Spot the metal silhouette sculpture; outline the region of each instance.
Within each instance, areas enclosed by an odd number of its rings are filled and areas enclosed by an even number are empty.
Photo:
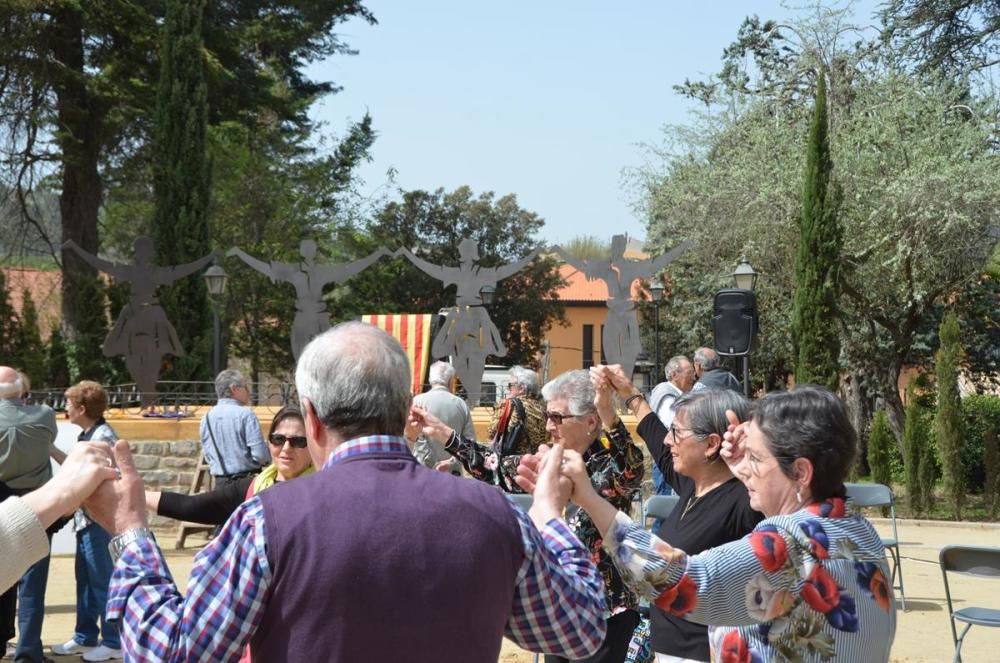
[[[71,240],[64,243],[64,247],[72,249],[88,264],[129,285],[129,298],[102,345],[104,356],[124,356],[127,370],[139,389],[143,407],[154,401],[163,356],[168,354],[177,357],[185,354],[174,328],[168,319],[156,296],[157,287],[171,283],[203,269],[219,252],[215,251],[190,263],[172,266],[159,266],[154,264],[155,248],[153,240],[147,236],[141,236],[134,241],[134,262],[130,264],[113,263],[86,252]]]
[[[569,264],[581,272],[590,280],[600,279],[606,283],[608,291],[607,305],[609,309],[602,334],[602,347],[608,363],[621,365],[628,376],[632,375],[636,361],[642,349],[635,303],[631,295],[631,285],[635,279],[649,279],[694,245],[689,239],[665,254],[654,258],[635,260],[623,258],[628,238],[624,235],[613,235],[611,243],[611,260],[592,260],[580,259],[557,246],[554,250]]]
[[[487,356],[504,357],[507,351],[499,331],[490,318],[480,295],[483,286],[496,287],[497,282],[518,272],[538,255],[537,248],[521,260],[494,268],[478,267],[479,253],[475,240],[465,238],[459,244],[460,263],[457,268],[431,264],[404,248],[398,250],[397,255],[405,256],[418,268],[447,287],[454,284],[457,288],[455,308],[449,309],[445,321],[436,335],[431,350],[434,358],[451,357],[457,373],[467,393],[467,401],[471,407],[479,406],[481,382]]]
[[[353,262],[340,264],[315,264],[316,244],[313,240],[303,240],[300,244],[300,252],[303,258],[301,263],[266,262],[251,256],[239,248],[231,248],[226,256],[237,256],[253,269],[269,277],[272,282],[287,282],[294,286],[296,293],[296,312],[292,326],[291,342],[293,355],[296,361],[310,340],[331,327],[330,316],[323,298],[323,289],[327,284],[344,282],[365,269],[381,257],[392,253],[383,247],[369,255]]]

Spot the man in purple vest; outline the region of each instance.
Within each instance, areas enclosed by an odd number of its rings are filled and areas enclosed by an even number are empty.
[[[270,488],[241,505],[216,538],[196,556],[185,596],[178,592],[147,525],[143,488],[125,442],[114,447],[122,479],[107,482],[87,505],[92,516],[116,534],[110,546],[116,562],[109,592],[108,618],[121,620],[122,647],[128,661],[236,661],[249,642],[254,661],[325,661],[348,663],[377,659],[433,663],[496,663],[503,635],[529,650],[582,659],[597,650],[605,636],[603,583],[586,550],[560,517],[571,487],[558,477],[558,462],[549,462],[529,516],[493,487],[422,467],[410,453],[403,435],[411,399],[409,363],[399,343],[385,332],[361,323],[344,323],[315,338],[300,356],[296,377],[310,453],[321,472]]]

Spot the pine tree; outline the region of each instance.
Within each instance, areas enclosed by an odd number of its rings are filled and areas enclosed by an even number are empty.
[[[870,434],[867,455],[872,481],[887,486],[892,486],[892,451],[894,443],[894,438],[885,411],[879,410],[874,416]],[[884,515],[887,515],[888,508],[883,508]]]
[[[0,358],[6,358],[3,362],[15,363],[12,358],[16,358],[18,330],[18,319],[10,300],[9,294],[6,287],[6,280],[4,272],[0,268]]]
[[[189,263],[210,253],[208,218],[210,167],[206,155],[207,100],[203,41],[201,32],[205,0],[168,0],[161,54],[161,70],[155,119],[153,173],[156,207],[152,226],[158,265],[173,265]],[[186,355],[175,359],[169,377],[184,380],[211,378],[211,313],[203,280],[192,275],[160,290],[160,299],[168,318],[174,326]]]
[[[926,426],[924,420],[924,409],[917,396],[914,380],[907,387],[907,404],[905,412],[904,437],[904,465],[907,500],[911,513],[922,516],[926,502],[920,477],[920,463],[928,443]]]
[[[82,300],[88,302],[88,306],[82,308],[78,315],[77,337],[75,341],[68,343],[68,357],[71,368],[69,377],[72,382],[85,379],[103,382],[105,378],[105,360],[102,349],[107,332],[106,292],[104,284],[99,278],[82,275],[78,277],[77,289]]]
[[[795,263],[795,291],[791,328],[794,350],[796,384],[813,383],[837,389],[839,381],[839,364],[840,342],[836,322],[838,314],[838,266],[842,243],[842,231],[838,219],[838,209],[841,197],[838,185],[831,181],[833,166],[829,145],[825,73],[820,71],[817,77],[817,90],[807,150],[807,161],[803,188],[798,250]]]
[[[64,388],[70,386],[70,370],[68,358],[68,351],[62,334],[58,326],[50,336],[47,361],[47,385],[51,388]]]
[[[23,289],[22,294],[22,305],[17,334],[17,348],[15,353],[17,366],[28,376],[34,388],[41,388],[46,382],[46,349],[38,325],[38,316],[37,309],[28,289]]]
[[[954,520],[960,520],[965,494],[965,474],[961,459],[962,447],[962,425],[958,379],[958,369],[961,356],[960,331],[957,316],[950,310],[943,319],[939,329],[940,345],[936,354],[937,408],[934,422],[935,438],[941,456],[946,498],[949,502]]]

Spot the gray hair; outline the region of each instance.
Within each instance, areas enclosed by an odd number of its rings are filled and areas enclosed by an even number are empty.
[[[453,366],[447,362],[443,361],[437,361],[430,366],[428,374],[428,383],[431,385],[449,386],[455,375],[455,370]]]
[[[595,413],[596,409],[594,404],[595,390],[591,382],[589,371],[585,369],[577,369],[563,373],[544,385],[542,392],[543,398],[547,401],[558,399],[566,399],[570,415],[579,416]]]
[[[299,359],[295,376],[299,397],[309,399],[317,416],[327,429],[335,433],[343,440],[374,434],[402,435],[410,406],[412,375],[407,355],[397,340],[383,330],[365,323],[352,321],[339,324],[313,339],[306,347]]]
[[[726,410],[732,410],[741,423],[749,418],[751,403],[743,395],[728,389],[705,389],[695,392],[689,392],[677,398],[672,406],[676,415],[683,412],[692,432],[702,440],[714,433],[721,438],[727,430],[729,424],[726,414]],[[713,461],[719,456],[717,451],[716,455],[708,460]]]
[[[694,363],[699,364],[705,370],[709,370],[715,368],[719,365],[720,359],[718,354],[714,349],[706,347],[701,347],[696,350],[694,354]]]
[[[536,398],[539,396],[539,383],[537,373],[532,370],[518,365],[514,365],[508,370],[510,382],[521,386],[524,388],[527,395]]]
[[[22,397],[23,385],[21,375],[17,373],[17,377],[11,382],[6,382],[0,383],[0,399],[14,399]]]
[[[218,398],[228,398],[232,397],[232,391],[234,387],[246,384],[245,378],[240,371],[232,369],[225,369],[218,374],[215,379],[215,389]]]
[[[680,371],[684,363],[690,363],[688,359],[685,355],[678,355],[669,359],[664,369],[665,378],[668,380],[672,379],[675,374]]]
[[[826,387],[804,384],[787,391],[769,393],[754,404],[752,418],[763,435],[783,474],[791,480],[797,479],[794,461],[799,458],[806,458],[813,464],[813,474],[810,488],[813,500],[824,500],[830,497],[845,495],[844,482],[853,465],[856,453],[856,433],[841,401]]]

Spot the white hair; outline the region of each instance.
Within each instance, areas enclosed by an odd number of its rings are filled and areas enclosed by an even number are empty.
[[[449,386],[455,375],[455,368],[450,364],[443,361],[438,361],[429,366],[428,383],[434,385]]]
[[[527,395],[536,398],[539,396],[539,390],[538,377],[536,372],[530,369],[517,365],[511,367],[508,371],[511,383],[520,385],[524,388]]]
[[[232,389],[246,383],[245,377],[240,371],[233,369],[225,369],[218,374],[215,379],[215,389],[218,398],[232,398]]]
[[[308,398],[320,420],[328,430],[335,432],[344,440],[375,434],[402,435],[410,405],[412,376],[407,355],[397,340],[383,330],[365,323],[350,321],[333,327],[315,338],[307,345],[299,359],[296,371],[296,385],[300,399]]]
[[[591,382],[589,371],[585,369],[576,369],[561,374],[546,384],[541,391],[546,402],[556,399],[566,399],[570,415],[579,416],[595,413],[597,408],[594,404],[595,390]]]

